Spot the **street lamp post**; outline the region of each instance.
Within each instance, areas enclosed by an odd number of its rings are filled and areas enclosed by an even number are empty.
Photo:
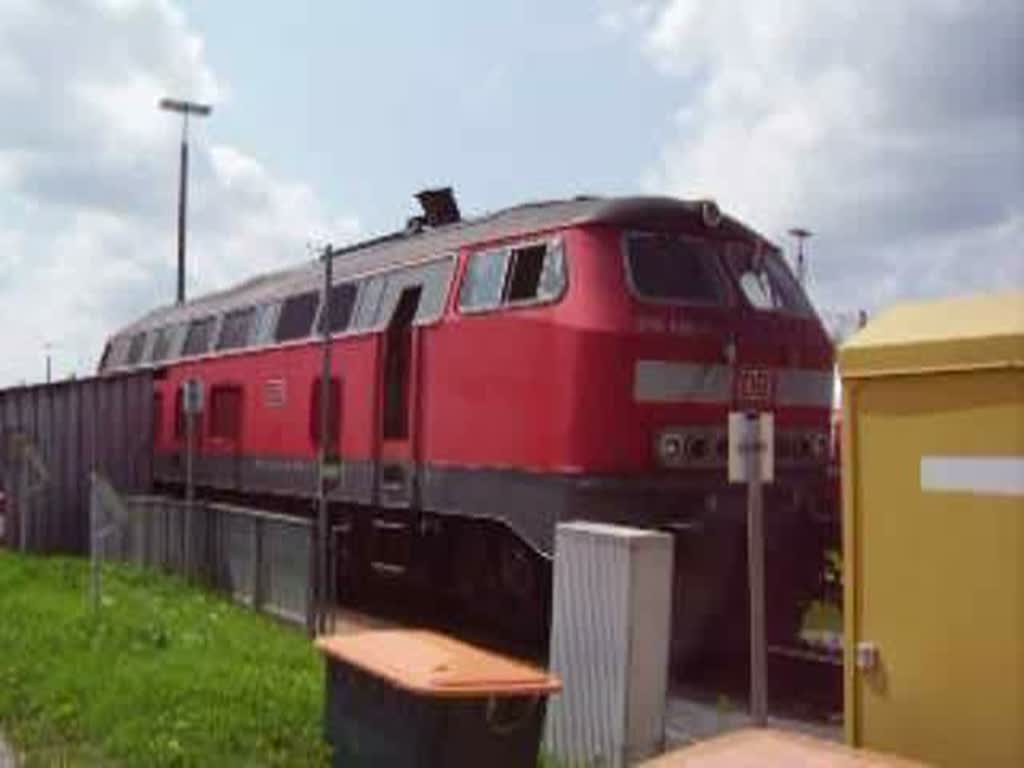
[[[797,242],[797,277],[800,284],[805,286],[806,276],[806,265],[804,253],[804,242],[807,238],[811,237],[813,233],[809,230],[798,227],[794,227],[789,230],[789,234],[796,238]]]
[[[187,192],[188,158],[188,115],[203,117],[210,115],[212,106],[181,100],[162,98],[158,104],[161,109],[182,114],[182,128],[180,152],[180,165],[177,234],[178,238],[177,303],[182,304],[185,299],[185,239]]]

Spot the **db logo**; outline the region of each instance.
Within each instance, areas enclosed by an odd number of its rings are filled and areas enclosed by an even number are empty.
[[[766,401],[770,399],[772,391],[772,378],[768,370],[762,369],[746,368],[738,371],[737,388],[737,399],[751,401]]]

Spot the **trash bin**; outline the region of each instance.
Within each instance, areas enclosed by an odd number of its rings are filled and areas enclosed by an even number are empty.
[[[418,630],[384,630],[318,638],[316,645],[326,657],[325,737],[333,750],[333,766],[385,766],[426,768],[434,766],[484,766],[488,768],[518,768],[536,765],[547,696],[561,688],[560,682],[544,671],[434,632]]]

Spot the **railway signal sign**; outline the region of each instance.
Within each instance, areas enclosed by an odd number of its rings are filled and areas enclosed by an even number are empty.
[[[202,413],[204,409],[204,392],[201,380],[195,379],[187,379],[182,384],[182,404],[183,412],[188,415],[196,415]]]
[[[761,482],[774,482],[774,414],[767,412],[731,412],[728,418],[728,476],[731,483],[749,482],[750,478],[748,453],[756,453]]]

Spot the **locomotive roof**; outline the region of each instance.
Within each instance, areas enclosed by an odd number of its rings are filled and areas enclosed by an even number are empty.
[[[402,265],[430,260],[464,247],[581,225],[599,223],[637,227],[666,228],[678,227],[681,221],[690,224],[700,221],[702,205],[707,201],[687,201],[665,197],[638,197],[588,197],[527,203],[435,228],[409,229],[350,245],[336,251],[333,272],[335,282]],[[260,275],[225,290],[204,295],[180,305],[172,304],[157,309],[123,329],[121,333],[152,329],[237,308],[252,306],[318,288],[322,280],[322,269],[317,259],[293,267]],[[716,230],[726,236],[765,239],[732,217],[723,214]]]

